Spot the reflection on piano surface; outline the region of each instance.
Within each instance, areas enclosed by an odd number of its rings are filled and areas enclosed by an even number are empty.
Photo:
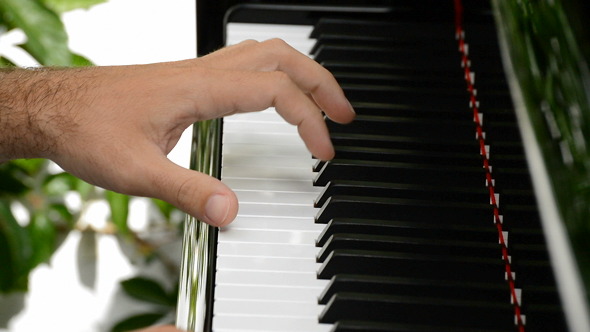
[[[369,1],[360,7],[356,1],[339,1],[339,6],[319,4],[315,1],[277,1],[269,2],[197,1],[200,56],[225,44],[225,25],[229,44],[252,37],[249,23],[267,24],[255,27],[266,37],[276,37],[277,23],[296,25],[282,28],[280,36],[315,58],[335,75],[358,113],[356,121],[346,126],[327,121],[337,157],[328,163],[313,160],[297,137],[296,130],[282,121],[273,110],[236,116],[195,126],[195,150],[212,148],[214,159],[200,159],[198,150],[193,155],[195,168],[218,176],[238,193],[240,213],[232,225],[219,231],[190,218],[187,222],[177,325],[190,330],[243,331],[589,331],[587,296],[571,251],[559,213],[541,196],[550,190],[538,184],[541,161],[533,155],[539,145],[529,141],[530,129],[520,104],[530,96],[521,92],[511,71],[510,47],[504,47],[507,64],[503,65],[498,39],[507,44],[515,41],[496,31],[493,14],[513,22],[506,29],[518,27],[518,5],[480,1]],[[577,103],[583,119],[589,105]]]

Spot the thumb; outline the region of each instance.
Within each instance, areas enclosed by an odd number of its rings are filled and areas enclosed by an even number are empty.
[[[238,209],[238,201],[234,192],[219,180],[208,175],[181,167],[165,158],[159,162],[151,164],[152,175],[151,188],[146,190],[146,196],[158,198],[170,203],[192,216],[213,226],[221,227],[227,225],[236,217]]]

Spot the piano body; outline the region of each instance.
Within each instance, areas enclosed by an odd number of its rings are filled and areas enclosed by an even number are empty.
[[[271,110],[195,124],[191,168],[219,177],[237,192],[241,204],[237,220],[222,231],[187,217],[177,323],[180,328],[197,331],[590,331],[588,308],[590,238],[587,142],[590,111],[586,46],[577,47],[570,31],[584,31],[584,21],[577,21],[573,5],[503,1],[436,0],[306,1],[217,1],[197,0],[198,54],[203,55],[250,35],[239,32],[254,22],[265,36],[274,37],[278,25],[293,25],[296,34],[305,33],[299,46],[332,72],[357,110],[357,121],[345,126],[327,121],[336,150],[336,159],[326,162],[313,161],[293,130]],[[289,40],[292,31],[288,26],[279,37]]]

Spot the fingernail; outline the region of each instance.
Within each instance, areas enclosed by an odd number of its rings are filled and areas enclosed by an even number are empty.
[[[352,113],[356,115],[356,113],[354,109],[354,108],[350,102],[350,101],[347,100],[349,108]]]
[[[209,198],[205,206],[205,216],[208,220],[207,221],[212,225],[218,226],[223,224],[228,214],[230,205],[228,197],[224,195],[219,194],[215,194]]]

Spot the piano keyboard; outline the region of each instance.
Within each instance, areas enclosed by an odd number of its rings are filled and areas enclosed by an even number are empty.
[[[328,163],[314,161],[298,136],[295,128],[285,123],[272,109],[257,113],[235,115],[224,119],[222,140],[223,148],[221,179],[236,191],[241,207],[235,222],[218,232],[212,331],[563,331],[567,329],[550,264],[536,206],[498,50],[493,22],[489,10],[476,5],[465,24],[468,47],[454,36],[458,24],[451,13],[421,8],[392,15],[397,21],[368,20],[364,18],[321,18],[315,27],[238,24],[228,24],[228,45],[247,39],[282,38],[332,71],[358,112],[357,120],[349,125],[339,125],[327,120],[337,157]]]

